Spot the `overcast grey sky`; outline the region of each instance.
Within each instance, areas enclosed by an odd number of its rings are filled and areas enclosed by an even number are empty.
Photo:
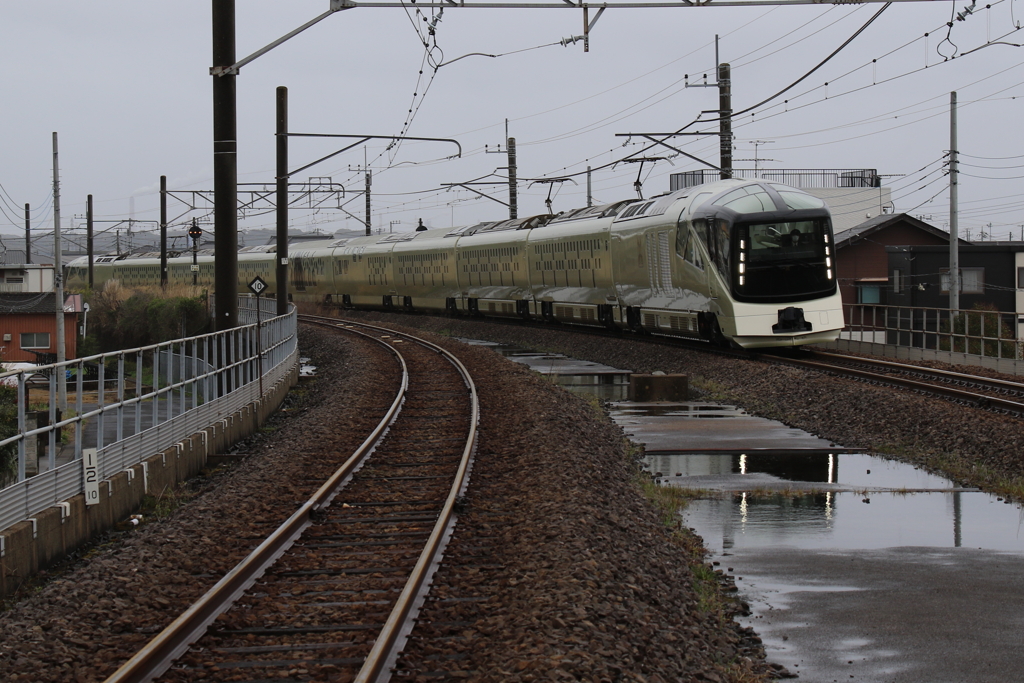
[[[507,208],[463,190],[444,191],[443,183],[465,182],[498,171],[506,157],[484,152],[504,143],[506,125],[517,141],[519,178],[552,177],[601,166],[638,150],[615,133],[674,131],[719,104],[715,88],[683,88],[684,73],[695,83],[715,68],[714,36],[719,34],[721,59],[732,64],[734,110],[747,109],[801,77],[862,26],[883,5],[649,9],[608,9],[592,31],[589,54],[577,43],[562,47],[557,41],[582,32],[582,9],[497,10],[450,7],[438,23],[429,62],[420,38],[432,10],[359,8],[340,12],[243,68],[238,78],[239,182],[273,182],[275,87],[288,86],[292,132],[398,135],[414,109],[408,135],[459,139],[464,157],[447,161],[451,145],[409,142],[390,152],[379,141],[338,156],[301,175],[327,176],[351,190],[361,190],[364,155],[373,170],[373,226],[409,231],[419,218],[436,227],[507,217]],[[0,0],[0,83],[4,97],[0,146],[0,233],[15,233],[23,227],[23,205],[30,202],[41,233],[51,230],[51,133],[59,132],[62,229],[83,225],[86,195],[93,194],[98,220],[136,219],[158,221],[158,182],[166,174],[170,190],[212,189],[210,0],[98,0],[88,3]],[[943,160],[949,145],[949,91],[958,90],[961,167],[961,229],[977,233],[991,222],[996,237],[1020,236],[1024,219],[1024,140],[1019,132],[1024,96],[1024,51],[1012,45],[1024,42],[1024,1],[1005,0],[978,6],[966,20],[945,24],[969,2],[896,2],[841,53],[785,95],[734,121],[737,159],[759,157],[768,168],[877,168],[892,191],[896,210],[924,216],[940,228],[949,222]],[[238,0],[237,55],[243,57],[328,9],[328,0]],[[593,194],[599,203],[632,196],[637,165],[621,164],[593,173]],[[293,211],[292,228],[361,229],[361,224],[338,211]],[[645,197],[667,191],[670,173],[701,167],[681,157],[643,168]],[[328,139],[292,141],[292,168],[340,148]],[[549,186],[520,184],[520,216],[542,212]],[[585,177],[555,191],[555,211],[585,205]],[[717,163],[717,137],[677,138],[679,148]],[[240,228],[273,227],[273,213],[245,216]],[[349,193],[347,209],[362,218],[363,198]],[[493,193],[504,201],[507,188],[496,184]],[[183,205],[171,202],[172,219]]]

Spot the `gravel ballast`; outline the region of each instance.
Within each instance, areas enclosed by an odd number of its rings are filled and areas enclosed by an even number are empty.
[[[686,373],[704,397],[740,406],[755,415],[773,419],[843,446],[905,461],[946,476],[960,484],[977,487],[1017,498],[1024,487],[1024,430],[1019,419],[933,397],[799,369],[737,359],[667,346],[634,343],[628,335],[618,339],[578,334],[569,329],[528,327],[462,319],[358,313],[348,315],[386,320],[458,337],[475,338],[559,353],[640,373]],[[955,368],[971,374],[972,368]]]

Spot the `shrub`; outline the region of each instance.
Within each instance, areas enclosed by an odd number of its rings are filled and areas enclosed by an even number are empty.
[[[205,303],[205,294],[188,291],[165,292],[157,288],[134,290],[127,290],[114,281],[108,281],[102,290],[91,295],[89,319],[89,336],[96,339],[95,352],[104,352],[149,345],[174,339],[202,334],[209,329],[209,320]]]
[[[997,308],[990,304],[975,304],[970,311],[962,312],[953,318],[952,332],[950,335],[950,325],[948,319],[940,324],[940,332],[950,336],[940,337],[939,349],[982,356],[1016,359],[1021,357],[1021,350],[1012,327],[1004,323]]]
[[[17,410],[17,390],[13,387],[0,385],[0,441],[18,435]],[[17,444],[10,444],[0,449],[0,488],[14,482],[17,476]]]

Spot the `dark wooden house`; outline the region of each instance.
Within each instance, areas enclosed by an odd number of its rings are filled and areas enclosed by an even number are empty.
[[[981,306],[993,308],[1001,312],[1006,323],[1016,323],[1018,339],[1024,337],[1024,242],[978,242],[958,248],[961,280],[960,308],[966,310]],[[886,248],[891,285],[890,303],[897,306],[932,308],[949,308],[949,251],[947,246],[894,246]]]
[[[907,245],[945,247],[948,251],[949,237],[948,233],[907,214],[899,213],[878,215],[852,228],[836,233],[836,265],[838,281],[844,307],[854,304],[892,305],[889,286],[889,259],[886,247]],[[965,245],[969,243],[961,239],[960,244]]]

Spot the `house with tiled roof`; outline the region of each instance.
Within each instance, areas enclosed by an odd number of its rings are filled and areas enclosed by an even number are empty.
[[[57,330],[56,293],[52,291],[42,292],[0,293],[0,362],[55,362],[57,349]],[[63,307],[64,323],[65,353],[67,359],[75,359],[77,352],[77,328],[79,314],[82,310],[81,295],[70,295],[65,298]]]

